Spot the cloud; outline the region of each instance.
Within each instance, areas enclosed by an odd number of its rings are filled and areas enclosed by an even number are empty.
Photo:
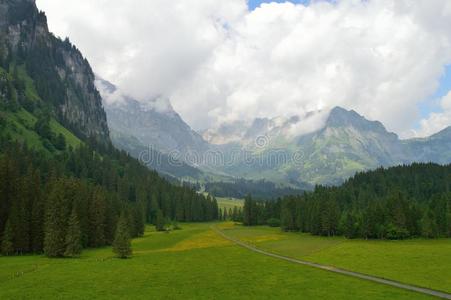
[[[248,10],[245,0],[218,1],[214,0],[175,0],[171,1],[97,0],[63,1],[37,0],[38,5],[48,13],[51,30],[62,36],[68,35],[88,57],[97,73],[120,86],[122,90],[143,101],[162,95],[171,99],[174,108],[195,128],[207,128],[226,122],[261,117],[292,116],[340,105],[357,111],[372,119],[380,120],[390,129],[405,136],[411,134],[411,129],[420,118],[417,104],[431,96],[437,88],[445,65],[451,63],[451,2],[447,0],[343,0],[334,2],[314,1],[310,6],[288,3],[267,3],[252,11]]]
[[[425,137],[435,133],[444,129],[451,125],[451,90],[447,95],[442,98],[440,102],[441,106],[442,112],[434,112],[429,115],[428,118],[422,119],[420,122],[420,130],[419,130],[413,134],[420,137]]]

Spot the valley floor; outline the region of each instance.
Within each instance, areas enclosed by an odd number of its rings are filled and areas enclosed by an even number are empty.
[[[397,281],[417,286],[451,293],[451,239],[436,239],[432,240],[416,239],[400,241],[348,239],[341,237],[321,237],[297,233],[283,232],[278,228],[272,228],[265,226],[248,227],[238,226],[229,223],[219,226],[226,235],[266,251],[284,256],[370,275]]]
[[[86,250],[80,259],[50,259],[40,256],[0,257],[0,299],[212,299],[422,299],[433,298],[391,287],[290,263],[256,253],[240,247],[225,239],[211,229],[211,224],[182,224],[183,229],[169,233],[155,232],[152,227],[147,228],[145,236],[133,241],[134,256],[130,259],[122,260],[114,258],[110,248]],[[405,280],[418,285],[426,284],[432,287],[445,289],[450,286],[449,259],[451,240],[398,242],[399,247],[384,246],[380,249],[375,242],[357,241],[346,242],[340,239],[317,238],[290,233],[281,233],[276,229],[264,227],[246,228],[228,223],[218,225],[228,234],[277,252],[287,251],[286,255],[299,256],[327,263],[371,270],[371,274],[379,274],[387,266],[392,267],[391,275],[396,275],[405,263],[409,272],[422,271],[421,283],[412,273]],[[378,259],[371,257],[382,251],[380,256],[388,259],[382,267],[373,267]],[[408,251],[405,259],[396,264],[397,255],[386,251]],[[367,252],[368,264],[360,255]],[[419,247],[408,243],[421,243]],[[333,253],[345,253],[335,257]],[[415,249],[410,255],[409,248]]]

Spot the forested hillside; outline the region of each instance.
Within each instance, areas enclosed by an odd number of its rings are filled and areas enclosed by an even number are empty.
[[[249,197],[245,200],[244,217],[244,223],[248,225],[263,224],[269,219],[274,218],[279,219],[284,230],[308,232],[317,235],[331,236],[336,235],[344,235],[350,238],[365,238],[398,239],[423,236],[428,238],[443,237],[451,237],[451,165],[443,166],[432,164],[414,164],[410,166],[400,166],[387,169],[381,168],[371,172],[358,174],[339,187],[316,187],[315,191],[301,196],[289,196],[272,203],[254,201]]]
[[[255,180],[257,181],[241,179],[237,179],[230,182],[209,182],[205,183],[205,191],[218,197],[224,197],[243,198],[250,193],[255,199],[272,199],[283,196],[303,193],[303,190],[289,187],[279,186],[272,182],[264,180]],[[310,190],[313,188],[306,184],[303,186],[305,190]]]
[[[75,256],[85,247],[97,247],[111,244],[114,238],[119,216],[124,214],[130,236],[135,237],[143,234],[145,222],[156,224],[162,230],[170,220],[185,221],[207,221],[218,219],[218,207],[216,201],[189,188],[173,185],[125,153],[115,149],[111,144],[99,93],[94,86],[94,76],[88,62],[68,40],[62,41],[48,32],[45,14],[38,11],[33,0],[6,1],[0,0],[0,244],[1,254],[43,253],[50,257]]]
[[[70,228],[69,219],[73,212],[81,233],[83,247],[95,247],[111,244],[119,215],[124,211],[128,217],[131,236],[140,236],[143,232],[145,222],[153,223],[160,222],[159,218],[183,221],[205,221],[218,219],[218,209],[216,201],[195,192],[188,188],[173,186],[129,156],[110,147],[101,152],[93,151],[91,147],[85,146],[50,157],[44,153],[29,149],[25,145],[2,138],[0,162],[0,229],[3,252],[7,254],[16,253],[40,252],[44,251],[51,256],[63,256],[66,245],[65,239]]]

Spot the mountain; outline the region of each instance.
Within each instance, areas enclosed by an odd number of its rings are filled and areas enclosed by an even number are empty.
[[[434,162],[442,164],[446,164],[451,162],[451,126],[429,137],[425,138],[407,140],[403,142],[406,147],[411,160],[421,162]]]
[[[216,200],[196,192],[188,185],[173,184],[126,153],[113,147],[110,140],[106,116],[99,93],[95,86],[95,77],[88,62],[68,40],[62,41],[49,33],[44,12],[38,11],[34,0],[0,0],[0,242],[2,255],[44,254],[49,257],[79,256],[83,248],[111,246],[115,238],[118,220],[125,220],[128,238],[144,235],[145,223],[155,223],[159,220],[196,221],[212,221],[218,219],[218,206]]]
[[[140,102],[124,94],[113,84],[97,77],[96,85],[102,96],[104,106],[107,116],[108,123],[111,133],[111,140],[116,147],[127,152],[161,174],[172,176],[183,180],[198,181],[210,180],[218,176],[214,175],[196,168],[199,163],[196,154],[204,154],[210,146],[199,134],[191,129],[172,108],[169,100],[162,98],[155,98],[145,103]]]
[[[348,111],[342,108],[336,107],[331,111],[323,128],[313,133],[299,137],[296,142],[300,151],[305,155],[304,160],[298,171],[301,179],[313,183],[339,184],[346,178],[353,176],[356,172],[376,168],[380,166],[390,166],[410,162],[405,157],[401,141],[396,134],[388,132],[379,121],[369,121],[354,111]]]
[[[60,124],[69,129],[79,138],[95,138],[98,142],[109,143],[109,133],[105,113],[102,107],[101,98],[94,84],[95,77],[89,64],[77,48],[70,43],[68,39],[62,41],[49,32],[45,14],[38,10],[34,0],[0,0],[0,62],[2,83],[5,99],[8,98],[9,105],[15,106],[17,102],[29,111],[38,110],[47,110]],[[14,84],[16,89],[7,88]]]
[[[111,130],[120,134],[124,134],[136,138],[140,144],[166,154],[171,154],[177,157],[178,160],[187,161],[186,154],[191,152],[198,153],[203,153],[208,149],[208,145],[199,134],[190,128],[173,109],[168,99],[157,97],[144,103],[138,101],[129,96],[125,95],[112,84],[102,79],[97,79],[96,85],[102,96],[105,110],[108,117],[108,123]]]
[[[385,167],[416,162],[434,162],[443,164],[451,162],[451,149],[450,128],[424,139],[400,140],[396,134],[387,131],[381,122],[368,120],[354,111],[336,107],[329,111],[312,112],[303,117],[264,119],[257,119],[253,122],[231,126],[225,125],[216,130],[205,131],[204,136],[213,142],[229,141],[225,144],[217,145],[227,153],[233,151],[236,159],[228,165],[218,168],[226,174],[257,180],[266,179],[277,183],[306,188],[310,184],[323,184],[334,185],[339,184],[357,172],[374,169],[381,166]],[[236,130],[224,130],[232,127]]]
[[[386,130],[383,124],[377,121],[371,121],[352,110],[336,107],[330,110],[314,111],[302,116],[267,118],[259,118],[252,120],[239,120],[206,130],[200,135],[193,131],[172,108],[167,100],[156,99],[145,105],[129,97],[121,95],[113,85],[104,81],[98,81],[97,85],[103,96],[112,134],[113,140],[117,146],[137,156],[135,148],[143,149],[147,145],[164,155],[176,150],[177,158],[189,166],[212,175],[207,181],[223,181],[232,185],[235,179],[243,178],[257,182],[263,180],[276,183],[280,187],[286,186],[297,189],[310,189],[317,184],[338,185],[357,172],[415,162],[434,162],[443,164],[451,162],[451,142],[449,128],[430,137],[422,139],[402,140],[395,134]],[[134,142],[121,143],[116,136],[133,138]],[[185,170],[172,168],[171,174],[177,176],[177,169],[186,174]],[[195,161],[186,160],[193,153],[197,155]],[[197,181],[201,176],[197,173],[194,177]]]

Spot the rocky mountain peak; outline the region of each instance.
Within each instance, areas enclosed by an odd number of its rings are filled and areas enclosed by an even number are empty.
[[[383,124],[378,121],[371,121],[367,119],[353,110],[347,110],[338,106],[332,109],[326,122],[326,127],[353,127],[360,130],[371,131],[387,132]]]

